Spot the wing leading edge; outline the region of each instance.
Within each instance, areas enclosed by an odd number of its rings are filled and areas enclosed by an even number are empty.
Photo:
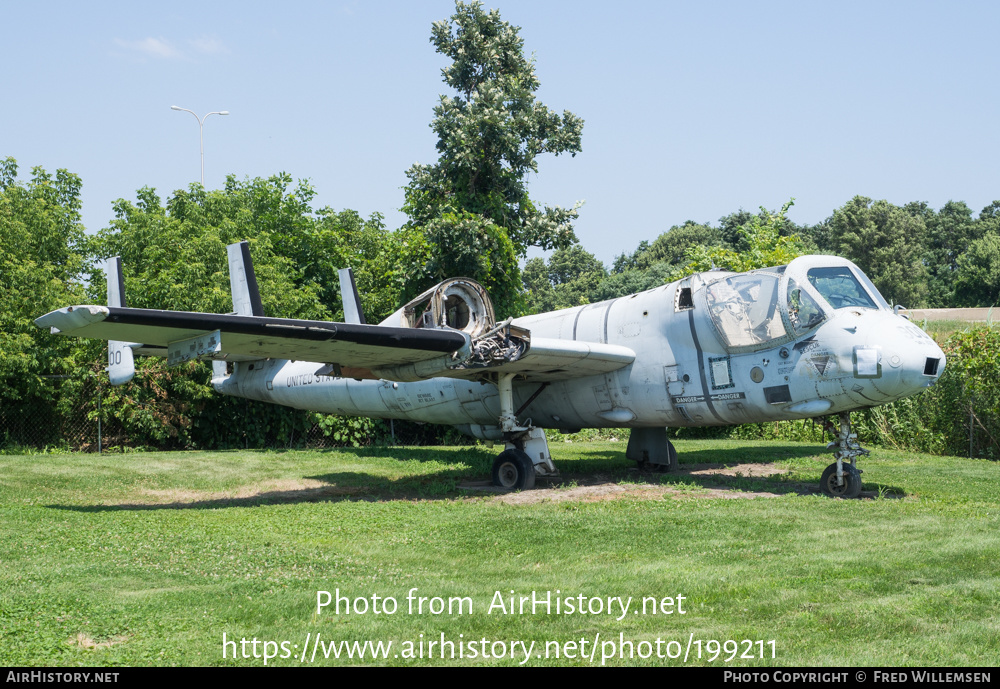
[[[40,317],[34,322],[40,327],[49,327],[59,334],[108,340],[120,340],[143,343],[142,351],[166,350],[170,344],[220,331],[222,336],[221,348],[211,358],[239,361],[274,358],[323,362],[363,368],[417,362],[458,351],[467,344],[467,337],[458,332],[249,316],[154,310],[87,305],[62,308]]]
[[[172,346],[208,337],[214,346],[197,350],[197,356],[218,360],[245,361],[269,358],[312,361],[354,371],[345,375],[409,381],[439,376],[474,379],[489,373],[515,373],[527,380],[541,381],[567,379],[609,372],[634,362],[635,352],[625,347],[598,343],[538,338],[531,340],[529,332],[518,329],[517,336],[505,336],[509,345],[503,357],[483,356],[483,350],[496,351],[496,346],[484,347],[482,338],[474,339],[460,331],[447,328],[412,328],[263,317],[84,305],[63,308],[40,317],[34,323],[60,335],[142,343],[137,352],[164,356]],[[210,339],[218,331],[218,343]]]
[[[109,306],[85,305],[62,308],[35,319],[37,326],[50,328],[54,334],[109,340],[110,373],[115,384],[127,382],[134,373],[132,353],[166,357],[170,366],[195,358],[214,359],[217,378],[225,375],[224,363],[273,359],[316,362],[325,375],[412,381],[441,376],[495,381],[498,374],[512,374],[524,379],[550,381],[606,373],[630,365],[636,356],[629,348],[599,343],[531,338],[531,332],[507,322],[497,324],[489,298],[483,286],[466,278],[451,278],[418,296],[379,325],[367,325],[350,268],[339,273],[347,323],[265,317],[247,242],[227,246],[234,314],[222,314],[127,308],[118,258],[108,264]]]

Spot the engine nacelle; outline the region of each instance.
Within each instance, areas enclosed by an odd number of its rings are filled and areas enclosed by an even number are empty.
[[[447,328],[462,331],[474,339],[491,329],[495,323],[495,312],[489,295],[479,283],[468,278],[453,278],[440,283],[412,300],[379,324],[385,326],[440,329]]]
[[[466,346],[450,355],[434,359],[387,367],[373,368],[372,372],[378,377],[398,381],[414,381],[432,377],[464,374],[470,369],[482,369],[485,376],[492,367],[517,360],[527,352],[530,345],[530,331],[510,324],[510,319],[497,325],[493,305],[485,289],[477,282],[468,278],[452,278],[437,285],[412,300],[379,324],[383,326],[418,328],[449,329],[461,332],[468,337]]]

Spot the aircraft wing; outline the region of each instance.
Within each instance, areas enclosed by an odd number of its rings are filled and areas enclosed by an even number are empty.
[[[527,351],[518,358],[489,366],[487,370],[499,373],[517,373],[522,379],[539,382],[563,380],[611,372],[631,364],[636,358],[635,351],[623,346],[583,341],[531,337]],[[464,374],[468,369],[458,368],[444,374],[454,377],[471,377]]]
[[[437,376],[476,379],[488,373],[514,373],[529,381],[550,381],[594,375],[619,369],[633,362],[636,354],[626,347],[599,343],[530,337],[523,329],[502,341],[513,344],[505,348],[496,344],[504,335],[491,339],[474,339],[461,331],[443,328],[414,328],[234,315],[85,305],[62,308],[35,319],[36,326],[51,328],[54,334],[129,342],[137,353],[166,356],[171,365],[195,358],[235,361],[247,361],[269,358],[308,361],[332,365],[350,377],[370,377],[404,381],[419,380]]]
[[[196,357],[241,361],[270,358],[311,361],[363,368],[411,363],[441,357],[466,347],[469,338],[460,332],[249,316],[84,305],[67,307],[36,318],[36,326],[54,328],[53,332],[62,335],[141,343],[137,353],[165,355],[174,363]]]

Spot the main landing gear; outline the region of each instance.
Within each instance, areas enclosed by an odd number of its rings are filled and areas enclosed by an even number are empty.
[[[553,477],[558,475],[550,454],[546,438],[543,429],[532,426],[529,421],[523,426],[517,422],[513,405],[512,382],[515,374],[501,374],[497,383],[501,408],[500,425],[507,448],[495,459],[492,470],[492,482],[494,486],[515,490],[527,490],[533,488],[537,477]]]
[[[536,479],[536,472],[530,457],[524,452],[516,448],[505,449],[495,460],[492,469],[492,481],[494,486],[514,490],[528,490],[534,487]]]
[[[836,449],[834,453],[836,461],[825,469],[821,478],[821,490],[830,497],[855,498],[859,496],[862,487],[861,472],[856,466],[856,457],[869,455],[870,451],[861,447],[857,440],[857,435],[851,430],[850,412],[840,412],[839,417],[839,426],[831,419],[826,419],[825,428],[831,431],[835,439],[828,444],[827,449]]]

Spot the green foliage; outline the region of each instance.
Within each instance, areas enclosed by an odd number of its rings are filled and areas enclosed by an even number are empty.
[[[957,275],[955,281],[955,293],[954,304],[960,306],[992,306],[1000,304],[1000,232],[989,231],[981,238],[972,242],[964,253],[957,258]]]
[[[120,200],[115,204],[116,219],[89,242],[92,254],[99,258],[121,255],[125,268],[126,293],[130,306],[223,313],[232,310],[226,245],[243,240],[248,240],[265,312],[277,317],[332,320],[343,318],[336,269],[349,265],[353,267],[367,321],[378,322],[397,307],[401,271],[399,239],[386,231],[378,213],[365,220],[352,210],[312,209],[313,189],[302,180],[293,187],[290,175],[282,174],[268,178],[239,181],[230,175],[223,190],[205,191],[198,183],[174,193],[164,204],[151,188],[139,189],[136,203]],[[301,441],[314,420],[307,412],[251,401],[217,396],[210,386],[210,367],[200,362],[183,371],[165,368],[161,360],[140,361],[134,382],[105,395],[103,413],[120,421],[132,441],[157,446],[216,448],[262,446],[291,446]],[[96,270],[91,283],[97,293],[91,298],[102,303],[104,280]]]
[[[592,301],[597,302],[628,295],[662,286],[682,277],[685,273],[682,267],[672,266],[666,262],[654,263],[649,269],[634,269],[611,273],[597,287],[592,294]]]
[[[405,230],[424,234],[426,251],[414,253],[405,291],[412,296],[442,277],[464,275],[494,286],[491,293],[500,316],[513,313],[519,304],[520,278],[517,261],[530,245],[546,249],[567,247],[575,241],[571,223],[577,216],[576,208],[538,207],[527,195],[527,175],[537,171],[536,157],[543,154],[579,153],[583,121],[567,110],[560,116],[536,101],[534,94],[539,86],[532,61],[525,58],[519,29],[502,20],[498,11],[485,12],[480,3],[456,3],[456,13],[448,20],[433,23],[431,40],[437,51],[452,61],[442,72],[445,82],[458,94],[440,97],[431,126],[438,138],[439,159],[435,165],[414,165],[409,171],[404,210],[410,218]],[[469,261],[469,254],[478,254],[481,260]]]
[[[987,232],[991,231],[1000,233],[1000,200],[995,200],[981,211],[978,220],[981,226],[979,234],[981,235]]]
[[[404,281],[404,249],[401,236],[387,231],[381,214],[373,213],[366,221],[355,211],[347,209],[339,212],[324,208],[319,210],[317,219],[309,233],[296,236],[289,247],[288,256],[306,270],[303,278],[318,286],[320,301],[330,307],[336,320],[342,320],[343,316],[337,269],[348,266],[352,268],[367,323],[378,323],[397,309],[401,298],[401,287]]]
[[[303,182],[289,191],[290,177],[282,174],[265,180],[260,178],[242,183],[230,177],[224,190],[207,191],[197,184],[175,192],[163,206],[152,188],[139,189],[136,204],[120,199],[115,204],[116,218],[92,240],[90,249],[97,259],[120,255],[125,267],[126,292],[129,306],[224,313],[232,310],[226,245],[248,239],[266,314],[283,317],[327,319],[333,314],[320,299],[320,290],[315,281],[306,278],[306,267],[287,255],[303,235],[310,235],[315,219],[308,204],[314,192]],[[104,283],[96,274],[93,284],[102,288]]]
[[[578,245],[556,250],[549,259],[547,264],[540,258],[532,259],[526,264],[523,276],[523,282],[528,294],[528,313],[538,313],[590,303],[597,287],[607,275],[604,265],[591,254]]]
[[[982,236],[986,224],[973,219],[971,209],[963,202],[948,201],[937,213],[924,202],[907,203],[904,210],[912,216],[922,221],[926,229],[926,239],[922,247],[924,263],[927,269],[927,306],[935,308],[948,306],[954,302],[959,258],[970,244]]]
[[[791,199],[780,214],[775,214],[761,207],[758,214],[742,209],[721,218],[719,230],[722,240],[722,244],[740,252],[745,251],[749,246],[744,235],[745,228],[756,222],[767,224],[773,227],[781,237],[797,236],[801,239],[811,228],[799,227],[785,216],[785,211],[793,205],[794,199]]]
[[[84,235],[79,213],[81,181],[76,175],[60,169],[54,176],[37,167],[32,170],[31,180],[25,184],[17,181],[18,166],[13,158],[0,161],[0,416],[14,427],[29,426],[47,431],[48,440],[55,443],[58,426],[52,405],[58,396],[58,376],[68,376],[93,347],[62,338],[55,338],[34,326],[33,320],[43,313],[79,301],[83,289],[77,278],[84,264],[81,246]],[[8,438],[6,442],[21,442],[20,438]]]
[[[688,262],[688,251],[698,247],[706,249],[722,246],[722,231],[707,224],[700,224],[688,221],[680,226],[675,226],[658,237],[645,250],[637,251],[632,262],[635,268],[643,270],[660,263],[666,263],[672,266],[682,265]]]
[[[355,417],[342,417],[333,415],[315,414],[314,421],[325,436],[333,439],[338,446],[351,447],[360,447],[383,442],[389,437],[389,430],[388,425],[384,420]]]
[[[759,214],[751,216],[747,222],[739,228],[740,250],[727,247],[714,247],[694,246],[687,250],[688,261],[685,272],[698,272],[708,270],[714,267],[739,272],[784,265],[803,253],[804,246],[796,235],[781,235],[781,229],[787,225],[785,215],[794,202],[792,198],[776,213],[761,207]]]
[[[946,342],[945,349],[948,358],[946,370],[942,377],[943,389],[950,392],[952,398],[946,408],[941,410],[943,414],[951,413],[939,424],[955,431],[969,420],[973,428],[973,453],[994,458],[1000,457],[1000,330],[989,327],[978,326],[954,335]],[[960,448],[959,439],[954,437],[948,449],[958,454]]]
[[[829,222],[829,248],[835,253],[850,259],[860,267],[890,302],[902,303],[913,308],[924,305],[927,297],[927,270],[922,259],[927,230],[923,219],[883,200],[873,202],[867,197],[857,196],[842,207],[836,210]]]
[[[538,257],[527,260],[522,273],[522,281],[526,294],[526,314],[532,314],[548,312],[556,309],[555,292],[548,275],[548,269],[545,259]]]
[[[419,228],[407,227],[400,232],[403,244],[410,249],[406,256],[411,260],[405,280],[405,297],[412,297],[424,289],[451,277],[470,277],[480,282],[489,292],[498,316],[515,314],[521,310],[522,299],[516,249],[504,229],[480,215],[464,211],[456,212],[450,210],[427,220]]]

